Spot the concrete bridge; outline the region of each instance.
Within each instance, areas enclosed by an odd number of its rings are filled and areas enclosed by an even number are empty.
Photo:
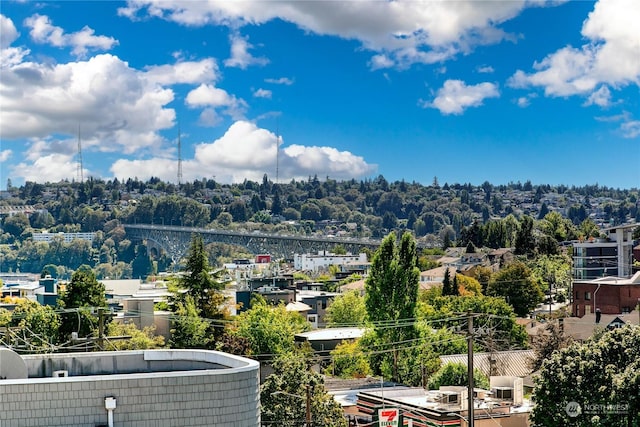
[[[334,247],[339,245],[349,252],[356,254],[366,247],[376,251],[382,240],[374,239],[363,239],[345,238],[271,234],[259,232],[245,232],[176,226],[141,224],[124,224],[125,232],[130,240],[146,241],[148,248],[165,251],[175,263],[185,256],[190,246],[191,236],[195,233],[201,235],[205,243],[223,243],[245,247],[249,251],[254,254],[267,253],[278,259],[283,258],[292,259],[295,253],[316,253],[323,250],[331,251]]]

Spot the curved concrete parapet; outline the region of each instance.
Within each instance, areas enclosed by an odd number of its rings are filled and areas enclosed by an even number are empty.
[[[3,398],[0,425],[41,426],[68,426],[107,425],[108,412],[105,405],[115,405],[111,412],[115,426],[220,426],[255,427],[260,425],[259,381],[259,363],[253,360],[220,352],[203,350],[169,350],[161,349],[112,352],[76,353],[22,356],[28,372],[28,378],[0,381],[0,394]]]
[[[13,379],[27,379],[27,368],[25,363],[21,356],[12,350],[5,348],[0,348],[0,380]]]

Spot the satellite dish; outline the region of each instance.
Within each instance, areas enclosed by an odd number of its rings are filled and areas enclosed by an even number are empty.
[[[9,379],[27,379],[28,377],[27,368],[25,363],[21,356],[12,350],[5,348],[0,348],[0,380]]]

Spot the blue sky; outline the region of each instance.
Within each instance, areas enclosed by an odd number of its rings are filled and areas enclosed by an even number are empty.
[[[403,180],[430,184],[436,176],[440,183],[504,184],[529,180],[535,184],[600,185],[623,188],[640,188],[640,25],[640,4],[637,0],[561,1],[221,1],[132,0],[127,2],[95,1],[2,2],[0,6],[0,189],[10,178],[13,184],[78,179],[78,136],[82,144],[82,177],[160,179],[177,182],[178,138],[180,134],[183,181],[210,177],[224,183],[261,180],[264,174],[281,183],[316,175],[321,179],[366,179],[382,175],[390,181]]]

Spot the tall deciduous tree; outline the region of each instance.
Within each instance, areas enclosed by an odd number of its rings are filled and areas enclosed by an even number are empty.
[[[593,338],[583,344],[575,343],[555,353],[543,363],[539,374],[535,380],[534,394],[536,402],[531,414],[531,419],[535,426],[576,426],[639,427],[640,401],[640,326],[627,326],[607,332],[601,336]]]
[[[419,270],[416,266],[417,258],[415,238],[410,234],[405,232],[397,243],[396,234],[393,232],[384,238],[373,258],[370,274],[365,283],[366,293],[365,302],[369,318],[374,326],[374,332],[379,345],[385,345],[396,351],[400,343],[415,339],[418,334],[413,321],[415,317],[419,283]],[[384,364],[392,364],[397,367],[397,356],[392,353],[383,353],[372,361],[373,369],[380,373]],[[393,368],[393,376],[397,377],[397,369]]]

